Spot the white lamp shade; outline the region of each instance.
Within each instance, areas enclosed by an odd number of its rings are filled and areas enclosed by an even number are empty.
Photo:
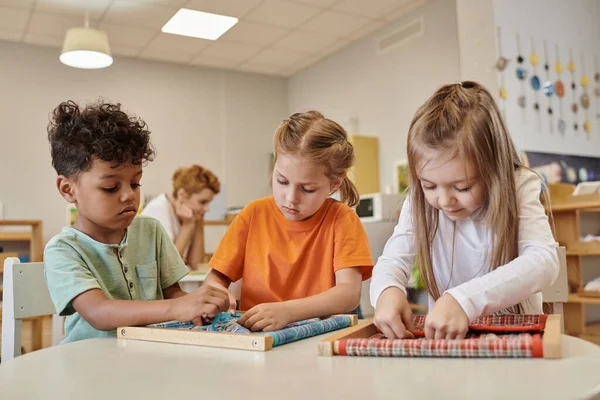
[[[72,28],[68,30],[63,44],[62,52],[59,58],[62,63],[71,67],[87,69],[95,69],[108,67],[113,63],[108,38],[105,32],[91,28],[77,27],[79,28]]]

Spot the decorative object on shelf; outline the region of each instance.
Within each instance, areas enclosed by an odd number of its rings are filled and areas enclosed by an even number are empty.
[[[533,37],[531,37],[531,54],[529,58],[530,62],[532,66],[533,73],[530,79],[530,84],[534,92],[534,102],[533,107],[537,115],[537,122],[536,126],[538,131],[542,130],[541,129],[541,123],[540,106],[538,100],[538,96],[537,92],[541,89],[541,82],[537,74],[537,66],[539,62],[539,58],[535,50]]]
[[[561,75],[564,68],[560,62],[558,45],[555,45],[555,57],[556,55],[555,71],[557,75],[557,79],[555,83],[555,88],[556,94],[558,98],[558,104],[559,114],[557,124],[557,129],[560,134],[564,135],[566,131],[566,123],[563,117],[563,97],[565,96],[565,92],[564,85],[561,79]]]
[[[547,42],[548,41],[544,40],[544,68],[546,76],[546,80],[543,85],[543,91],[548,101],[548,107],[547,109],[549,121],[550,133],[552,134],[554,133],[553,114],[551,99],[555,92],[555,88],[554,83],[550,78],[550,70],[548,53],[547,48]]]

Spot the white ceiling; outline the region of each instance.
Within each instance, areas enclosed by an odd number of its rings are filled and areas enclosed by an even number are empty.
[[[290,76],[422,5],[427,0],[0,0],[0,40],[4,40],[52,47],[61,48],[66,29],[83,25],[86,6],[90,17],[90,24],[107,32],[113,55],[251,72],[273,75]],[[239,22],[216,41],[212,41],[162,33],[161,28],[181,7],[237,17]]]

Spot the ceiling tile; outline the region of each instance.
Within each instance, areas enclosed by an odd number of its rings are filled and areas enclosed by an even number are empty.
[[[121,25],[116,25],[105,23],[103,23],[98,27],[107,33],[111,45],[115,44],[133,47],[146,46],[158,33],[158,31],[144,28],[137,28]]]
[[[119,56],[134,57],[138,55],[143,49],[143,47],[135,47],[124,45],[116,45],[112,43],[111,42],[110,47],[113,56]]]
[[[281,75],[281,69],[282,68],[270,65],[256,64],[246,63],[236,68],[236,69],[248,72],[258,73],[268,75]]]
[[[38,12],[34,12],[30,21],[28,28],[28,33],[51,36],[64,37],[68,28],[79,27],[83,27],[83,20],[79,18],[68,17],[52,14],[47,14]],[[91,22],[90,25],[94,26]]]
[[[357,40],[370,34],[380,29],[387,23],[384,22],[378,21],[375,21],[371,22],[367,25],[353,32],[347,38],[351,40]]]
[[[293,3],[306,5],[317,8],[324,9],[331,7],[334,4],[340,1],[341,0],[284,0],[282,1]]]
[[[371,18],[381,18],[391,11],[397,9],[403,2],[403,0],[379,0],[375,1],[353,0],[344,0],[334,5],[331,9],[333,10]]]
[[[235,69],[239,62],[231,60],[204,56],[202,55],[198,56],[191,60],[190,64],[201,66],[214,68]]]
[[[249,64],[253,64],[262,65],[268,66],[269,65],[280,69],[289,67],[292,64],[300,61],[307,57],[306,55],[293,52],[275,49],[267,49],[262,51],[248,61]]]
[[[255,55],[264,48],[259,46],[221,41],[215,41],[215,42],[201,52],[201,57],[232,60],[238,62],[238,63],[246,60]]]
[[[286,68],[281,71],[283,75],[288,77],[314,64],[324,57],[318,56],[316,57],[308,57],[305,59]]]
[[[62,48],[63,42],[63,37],[52,36],[42,35],[29,33],[24,36],[23,40],[25,43],[42,46],[58,48]],[[57,55],[58,58],[58,52]]]
[[[281,28],[243,21],[241,21],[235,25],[219,39],[261,46],[265,46],[271,44],[290,32],[289,30]]]
[[[384,17],[385,20],[390,22],[395,21],[399,19],[405,15],[422,6],[428,1],[426,0],[405,0],[404,4]]]
[[[17,9],[0,7],[0,29],[8,31],[16,31],[23,32],[26,26],[29,16],[30,12],[25,9]]]
[[[31,9],[33,5],[35,2],[35,0],[0,0],[0,7],[18,8],[25,9]]]
[[[23,35],[23,31],[13,31],[0,29],[0,40],[16,42],[20,42]]]
[[[326,11],[299,27],[302,30],[326,34],[342,38],[347,36],[353,32],[367,25],[371,20],[367,18],[329,11]]]
[[[156,50],[158,49],[149,48],[142,51],[139,55],[140,58],[145,59],[163,61],[175,63],[185,63],[189,62],[192,56],[188,53],[183,53],[174,51]]]
[[[104,21],[124,25],[135,27],[149,28],[153,29],[160,30],[178,10],[178,7],[162,5],[157,3],[123,0],[119,0],[113,2],[105,16]]]
[[[163,33],[161,33],[150,42],[145,50],[150,50],[156,52],[164,51],[185,54],[189,56],[194,55],[210,45],[213,41],[201,39]]]
[[[351,43],[351,41],[342,39],[341,39],[327,47],[321,54],[323,55],[321,56],[326,56],[334,53],[340,50],[345,47]]]
[[[308,7],[300,4],[282,2],[278,0],[267,0],[245,17],[246,20],[287,28],[292,28],[297,26],[310,19],[319,13],[319,10],[312,7]]]
[[[80,24],[83,25],[86,9],[89,13],[90,19],[98,20],[106,11],[112,0],[87,0],[83,1],[79,0],[38,0],[35,8],[35,12],[39,12],[55,14],[59,14],[63,16],[80,18]]]
[[[222,0],[218,1],[214,0],[190,0],[185,4],[185,8],[206,12],[240,18],[244,16],[260,4],[264,0],[228,0],[224,1]]]
[[[338,38],[317,33],[309,32],[295,31],[277,42],[272,46],[274,48],[306,53],[318,53],[338,40]]]

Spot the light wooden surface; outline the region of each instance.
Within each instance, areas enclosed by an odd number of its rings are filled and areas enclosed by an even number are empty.
[[[558,359],[562,357],[561,340],[561,316],[554,314],[548,316],[542,339],[543,351],[543,357],[547,359]]]
[[[267,351],[272,349],[274,339],[270,336],[256,334],[246,335],[188,330],[139,327],[124,327],[117,329],[118,338],[125,339],[191,345],[255,351]]]
[[[265,353],[114,339],[95,339],[52,347],[20,357],[0,365],[0,398],[25,400],[36,399],[69,399],[104,400],[117,397],[137,398],[146,400],[190,397],[236,399],[286,400],[327,399],[487,399],[559,399],[564,400],[589,398],[600,391],[600,348],[587,342],[562,335],[564,358],[559,360],[529,359],[414,359],[339,357],[317,357],[317,346],[322,337],[315,337],[279,347]]]

